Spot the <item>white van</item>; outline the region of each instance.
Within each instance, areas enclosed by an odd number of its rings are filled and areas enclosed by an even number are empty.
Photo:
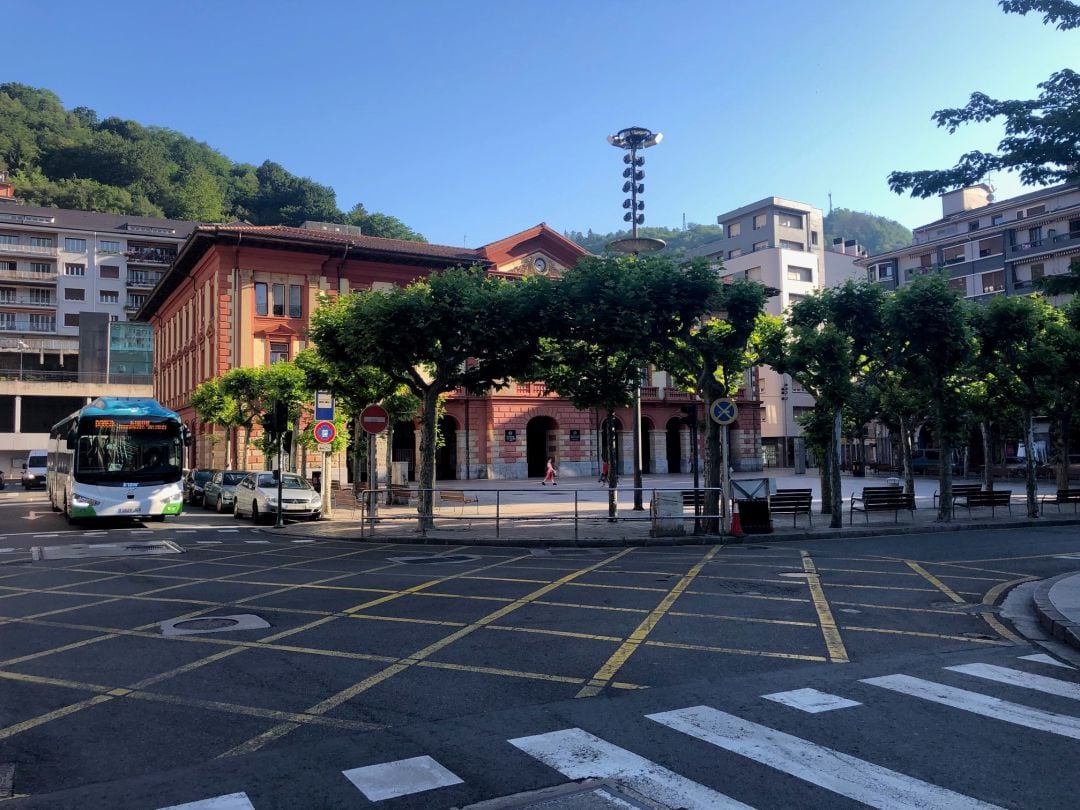
[[[47,462],[48,454],[47,450],[32,450],[29,454],[27,460],[23,465],[22,480],[23,487],[28,490],[37,487],[45,488],[47,481]]]

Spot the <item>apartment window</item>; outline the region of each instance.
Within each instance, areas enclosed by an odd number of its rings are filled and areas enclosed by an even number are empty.
[[[71,252],[86,252],[86,239],[72,238],[65,238],[65,250]]]
[[[98,247],[99,252],[105,253],[116,254],[121,253],[121,242],[109,240],[99,240]]]
[[[727,235],[729,238],[736,237],[741,235],[741,223],[737,222],[733,222],[726,226]]]
[[[999,270],[982,274],[981,279],[982,292],[985,294],[1004,290],[1005,286],[1004,270]]]
[[[44,237],[32,236],[30,239],[30,245],[36,247],[45,247],[50,248],[55,246],[54,240],[50,237]],[[85,245],[84,240],[78,240],[84,242],[84,247]]]
[[[99,276],[103,279],[119,279],[119,266],[101,266],[99,269]]]
[[[962,244],[945,247],[943,253],[943,258],[946,265],[958,263],[965,261],[965,246]]]
[[[1069,220],[1069,232],[1070,236],[1080,236],[1080,219]]]
[[[0,312],[0,329],[9,330],[14,330],[16,327],[15,313]]]
[[[0,235],[0,244],[9,245],[18,245],[20,240],[18,234],[9,234],[5,233]]]
[[[1045,275],[1045,269],[1044,264],[1040,263],[1032,264],[1030,269],[1031,281],[1033,282],[1043,278]]]
[[[268,315],[268,285],[263,282],[255,282],[255,292],[256,314],[263,316]]]
[[[79,313],[65,313],[63,323],[65,327],[79,327]]]
[[[54,303],[52,296],[52,291],[49,289],[30,289],[28,299],[29,303],[41,305]]]
[[[0,270],[11,271],[13,272],[17,270],[17,262],[13,261],[8,261],[0,261]]]
[[[81,264],[73,264],[69,263],[65,265],[65,275],[70,276],[85,276],[85,265]]]
[[[970,232],[978,230],[980,225],[979,221],[977,220],[968,223],[968,231]]]
[[[13,288],[0,288],[0,303],[7,304],[15,303],[16,299],[16,290]]]
[[[949,279],[948,284],[949,288],[962,296],[967,296],[968,292],[967,282],[968,276],[963,276]]]
[[[979,257],[985,257],[1000,254],[1004,252],[1004,239],[1003,235],[998,235],[993,237],[981,240],[978,242]]]
[[[762,271],[760,266],[748,268],[745,272],[745,277],[750,280],[760,281],[762,276]]]
[[[803,223],[802,216],[797,214],[785,212],[782,212],[777,215],[777,220],[778,224],[784,227],[800,229],[803,227]]]
[[[1026,217],[1030,217],[1039,215],[1045,213],[1046,209],[1045,205],[1038,205],[1040,206],[1035,206],[1026,210]]]
[[[46,274],[50,274],[54,272],[53,267],[51,264],[44,262],[30,262],[30,271],[35,273]]]
[[[765,227],[767,223],[767,215],[763,213],[753,216],[753,229],[756,230],[761,229]]]
[[[289,308],[288,315],[292,318],[298,318],[302,317],[302,287],[299,285],[289,285]]]
[[[771,404],[764,405],[764,415],[762,421],[768,424],[777,424],[777,409],[775,405]]]
[[[991,225],[994,226],[1002,224],[1004,220],[1004,214],[994,214],[991,218]]]
[[[788,305],[790,306],[798,303],[806,299],[809,296],[797,294],[788,294]]]
[[[813,273],[812,268],[807,267],[793,266],[789,265],[787,268],[787,278],[792,281],[813,282]]]
[[[69,287],[64,289],[64,296],[65,300],[76,301],[81,301],[85,300],[85,289]]]
[[[31,314],[29,317],[29,331],[50,332],[55,331],[55,316],[49,315],[39,315]]]
[[[780,240],[780,248],[801,251],[805,251],[805,244],[786,240]]]
[[[819,245],[819,235],[817,231],[811,231],[811,245]]]
[[[108,291],[104,290],[99,292],[99,302],[103,304],[119,304],[119,291]]]
[[[1041,226],[1028,229],[1028,241],[1031,246],[1037,246],[1042,240],[1042,228]]]
[[[758,242],[754,243],[752,250],[754,252],[764,250],[768,248],[768,240],[763,240]]]
[[[270,365],[289,360],[289,343],[282,343],[272,342],[270,345]]]
[[[127,308],[140,309],[148,297],[144,294],[128,294],[127,299]]]
[[[285,284],[272,284],[273,302],[273,307],[272,314],[277,317],[285,317]]]
[[[743,252],[742,249],[737,248],[729,251],[728,254],[728,259],[732,259],[741,256]]]

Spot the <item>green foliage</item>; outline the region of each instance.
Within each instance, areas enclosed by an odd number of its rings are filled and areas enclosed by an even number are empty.
[[[973,93],[965,107],[939,110],[931,116],[935,123],[953,133],[965,124],[1004,119],[1004,136],[995,152],[972,151],[962,155],[953,169],[893,172],[888,177],[890,188],[898,194],[908,190],[913,197],[927,198],[955,188],[976,184],[993,171],[1018,172],[1024,185],[1041,185],[1080,179],[1080,73],[1063,68],[1038,85],[1040,92],[1037,98],[1028,100],[996,100],[980,92]],[[1080,4],[1066,0],[1002,0],[1001,6],[1006,13],[1042,12],[1045,24],[1055,23],[1060,31],[1080,27]]]
[[[359,204],[347,215],[338,209],[334,189],[292,174],[269,159],[257,167],[233,162],[209,146],[177,132],[111,117],[100,120],[96,112],[83,106],[66,111],[58,97],[49,91],[14,83],[0,84],[0,169],[8,169],[20,200],[37,205],[211,222],[239,219],[262,225],[280,224],[295,225],[311,220],[360,224],[365,234],[424,242],[423,237],[390,215],[368,212]]]
[[[691,223],[685,230],[675,228],[655,227],[639,227],[639,236],[665,240],[666,246],[660,253],[665,255],[676,256],[698,246],[719,239],[724,235],[719,225],[703,225]],[[564,235],[590,252],[597,255],[606,254],[606,246],[615,239],[629,237],[632,232],[623,230],[604,234],[595,233],[591,229],[586,233],[575,231],[566,231]]]
[[[833,238],[856,239],[860,245],[873,255],[905,247],[912,243],[912,232],[900,223],[888,218],[864,212],[857,212],[842,208],[837,208],[827,214],[824,219],[825,245],[831,245]]]

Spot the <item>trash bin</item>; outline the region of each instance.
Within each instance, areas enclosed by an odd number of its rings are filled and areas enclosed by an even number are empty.
[[[865,469],[863,461],[852,461],[852,475],[855,477],[865,477]]]
[[[765,534],[773,532],[768,499],[755,499],[751,500],[736,500],[742,531],[747,534]]]
[[[656,537],[666,537],[681,536],[685,534],[683,515],[683,505],[681,492],[654,491],[652,495],[651,504],[652,521],[651,536]]]

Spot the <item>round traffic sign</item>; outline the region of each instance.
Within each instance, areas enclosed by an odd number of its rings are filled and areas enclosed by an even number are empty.
[[[374,434],[383,432],[388,427],[389,419],[388,413],[383,407],[376,405],[369,405],[362,410],[360,417],[361,428],[366,432]]]
[[[328,444],[332,442],[336,435],[336,430],[334,424],[328,421],[319,421],[314,428],[314,434],[317,442],[324,444]]]
[[[711,403],[710,410],[710,415],[713,420],[721,426],[725,426],[732,423],[736,420],[738,412],[737,406],[733,400],[729,398],[718,398]]]

